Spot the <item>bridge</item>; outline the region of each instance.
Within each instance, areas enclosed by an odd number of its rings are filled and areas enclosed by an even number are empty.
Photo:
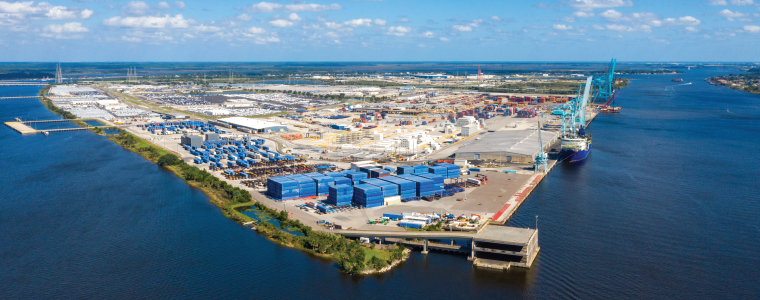
[[[540,249],[538,245],[538,231],[533,229],[491,225],[486,225],[479,232],[435,231],[387,231],[337,230],[332,232],[351,238],[358,238],[362,237],[378,239],[381,243],[389,238],[396,239],[403,239],[403,243],[423,248],[422,254],[427,254],[430,249],[435,250],[457,252],[470,254],[468,259],[474,261],[472,265],[500,269],[507,269],[511,266],[529,268]],[[451,245],[433,242],[429,240],[469,240],[469,246]]]
[[[26,124],[41,123],[63,122],[75,121],[90,120],[96,120],[91,118],[87,119],[63,119],[43,120],[24,121],[18,118],[15,118],[17,122]]]
[[[33,98],[37,98],[41,96],[16,96],[14,97],[0,97],[0,100],[5,99],[18,99]]]
[[[0,82],[0,86],[44,86],[48,85],[48,83],[42,82],[38,83],[34,82]]]

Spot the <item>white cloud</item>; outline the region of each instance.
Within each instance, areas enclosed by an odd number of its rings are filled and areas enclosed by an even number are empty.
[[[355,19],[353,20],[352,20],[344,22],[344,24],[345,24],[352,27],[367,27],[371,26],[372,22],[372,20],[370,19]]]
[[[408,18],[403,18],[398,20],[395,22],[405,23],[409,22]]]
[[[209,26],[201,24],[202,25],[195,26],[194,29],[197,32],[218,32],[224,30],[220,27],[214,26]]]
[[[66,23],[62,25],[58,24],[52,24],[45,27],[43,31],[54,33],[76,33],[87,32],[90,30],[84,27],[83,27],[81,23],[77,22],[72,22],[70,23]]]
[[[375,19],[374,22],[374,24],[381,26],[385,26],[387,22],[386,20],[380,19]]]
[[[186,5],[184,2],[180,1],[175,1],[174,4],[178,9],[183,10],[184,10],[184,9]]]
[[[600,14],[600,16],[601,16],[609,21],[618,21],[622,19],[623,18],[623,14],[620,12],[610,9]]]
[[[606,29],[614,31],[618,31],[622,32],[627,31],[633,31],[634,29],[628,26],[616,24],[608,24],[607,26],[606,24]]]
[[[729,21],[733,21],[732,22],[736,19],[734,18],[741,18],[747,16],[747,14],[745,14],[737,12],[733,12],[727,9],[724,9],[717,14],[724,17]]]
[[[188,28],[191,22],[195,21],[191,19],[186,19],[180,14],[173,17],[168,15],[162,16],[152,16],[130,17],[122,17],[116,16],[103,21],[104,25],[112,27],[121,27],[144,28]]]
[[[700,31],[696,29],[696,28],[689,26],[688,26],[684,28],[686,31],[694,33]]]
[[[423,33],[423,36],[427,38],[431,38],[435,37],[435,34],[434,33],[430,31],[425,31],[427,32]]]
[[[157,7],[161,9],[169,9],[171,8],[169,4],[170,3],[168,3],[164,1],[158,3]]]
[[[254,39],[254,43],[259,44],[275,43],[279,43],[280,41],[279,37],[275,36],[271,36],[267,37],[257,37]]]
[[[731,4],[739,6],[753,5],[755,4],[753,0],[732,0],[731,3]]]
[[[341,43],[342,45],[342,41],[335,39],[337,40],[333,40],[332,43],[340,45]]]
[[[398,36],[403,36],[407,33],[411,32],[411,28],[407,27],[399,26],[390,26],[388,30],[388,34]]]
[[[252,27],[245,30],[244,29],[244,33],[249,35],[253,35],[258,36],[256,35],[265,34],[267,31],[265,29],[257,27]]]
[[[595,14],[591,12],[577,11],[573,13],[574,18],[575,17],[584,18],[594,17],[595,15]]]
[[[292,11],[299,12],[304,11],[315,12],[331,10],[338,10],[342,9],[342,6],[335,4],[326,5],[312,4],[300,3],[302,4],[296,4],[286,5],[285,8],[286,11]]]
[[[698,25],[702,22],[701,21],[691,16],[686,16],[678,19],[677,25],[684,25],[693,26]]]
[[[497,16],[492,16],[490,19],[495,22],[500,22],[501,20],[502,19]]]
[[[292,21],[300,21],[303,19],[295,13],[291,13],[288,18]]]
[[[756,33],[760,32],[760,26],[754,25],[746,25],[748,26],[744,26],[743,29],[748,32],[755,33]]]
[[[483,21],[482,19],[475,19],[477,20],[473,20],[471,23],[467,24],[467,26],[474,27],[479,27],[480,24],[484,22]]]
[[[90,29],[83,27],[81,23],[77,22],[69,22],[71,23],[59,24],[52,24],[47,26],[43,28],[43,33],[40,35],[46,37],[51,37],[57,39],[73,39],[82,38],[82,35],[76,34],[79,33],[88,32]]]
[[[140,42],[142,41],[141,38],[137,37],[131,37],[123,36],[120,38],[124,41],[131,42]]]
[[[471,30],[473,29],[469,26],[458,25],[454,25],[453,28],[458,31],[467,32],[473,31]]]
[[[451,40],[445,37],[440,37],[439,40],[445,42],[447,42]]]
[[[311,12],[315,12],[331,10],[338,10],[342,9],[342,6],[335,4],[326,5],[314,4],[302,3],[296,4],[284,5],[277,3],[264,2],[260,2],[251,6],[240,8],[240,9],[255,13],[265,13],[277,11],[300,12],[308,11]]]
[[[294,22],[282,19],[277,19],[279,20],[270,21],[269,24],[276,27],[290,27],[294,25]]]
[[[709,4],[712,5],[721,5],[723,6],[728,5],[728,4],[726,0],[710,0]]]
[[[590,11],[597,8],[609,8],[616,7],[633,6],[633,3],[631,1],[621,0],[572,0],[569,5],[579,10],[586,11]]]
[[[423,48],[427,46],[423,43],[421,43],[416,46]]]
[[[244,9],[250,12],[257,13],[265,13],[272,12],[278,10],[282,10],[283,6],[283,5],[277,3],[261,2],[245,8]]]
[[[92,16],[94,12],[93,11],[88,9],[85,9],[80,12],[80,18],[83,19],[89,19],[91,15]]]
[[[553,29],[558,30],[570,30],[574,28],[571,26],[566,25],[562,24],[554,24],[552,27]]]
[[[10,2],[0,1],[0,18],[5,20],[4,25],[15,23],[15,20],[20,20],[28,18],[37,19],[62,20],[69,19],[87,19],[93,14],[93,10],[85,9],[81,10],[62,6],[54,6],[46,2],[36,2],[32,1],[24,2]]]
[[[599,30],[604,30],[605,28],[599,25],[595,24],[591,27],[594,29]]]
[[[332,22],[324,22],[326,28],[331,29],[343,32],[348,32],[353,31],[353,28],[349,27],[347,27],[343,24]]]
[[[140,1],[131,1],[126,5],[121,8],[121,9],[133,14],[140,15],[145,14],[148,9],[149,11],[150,7],[146,2]]]

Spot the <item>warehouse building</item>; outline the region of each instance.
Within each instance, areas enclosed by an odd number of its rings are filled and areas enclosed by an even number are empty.
[[[203,137],[196,135],[183,135],[181,138],[180,143],[183,145],[187,145],[195,147],[201,147],[203,144]]]
[[[254,119],[242,117],[232,117],[228,118],[218,119],[217,123],[228,128],[236,128],[245,131],[249,131],[253,133],[282,132],[286,132],[288,130],[286,125],[282,125],[275,123]]]
[[[482,160],[500,162],[533,163],[539,150],[538,137],[538,131],[534,130],[504,130],[485,134],[479,137],[474,141],[458,149],[455,153],[455,159]],[[557,140],[558,134],[555,132],[545,131],[541,131],[541,137],[544,149],[548,149]]]

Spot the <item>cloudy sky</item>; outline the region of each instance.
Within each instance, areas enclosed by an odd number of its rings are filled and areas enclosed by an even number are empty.
[[[605,61],[614,57],[622,61],[760,61],[760,3],[755,0],[710,0],[670,1],[618,0],[466,1],[389,0],[355,1],[324,0],[256,2],[238,1],[195,1],[54,0],[47,2],[0,2],[0,61],[561,61]]]

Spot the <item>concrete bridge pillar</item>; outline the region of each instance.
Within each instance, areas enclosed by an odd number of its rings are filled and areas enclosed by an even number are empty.
[[[428,248],[428,239],[424,239],[423,248],[422,254],[427,254],[429,253]]]
[[[476,240],[472,239],[471,244],[471,256],[469,257],[468,258],[469,261],[474,261],[476,259],[475,252],[475,241]]]

